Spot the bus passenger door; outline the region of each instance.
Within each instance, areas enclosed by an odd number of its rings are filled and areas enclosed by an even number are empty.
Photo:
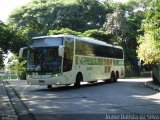
[[[72,69],[73,61],[74,45],[74,39],[72,38],[65,38],[64,43],[65,48],[64,49],[63,67],[63,70],[62,68],[63,72],[63,75],[66,82],[66,84],[73,83],[73,73]]]

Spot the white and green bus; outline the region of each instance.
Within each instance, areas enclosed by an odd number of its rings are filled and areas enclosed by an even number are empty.
[[[52,36],[47,36],[35,37],[31,40],[28,46],[20,49],[20,57],[24,56],[24,51],[27,47],[27,83],[31,85],[47,85],[49,89],[54,85],[67,85],[74,84],[75,87],[80,87],[80,82],[95,82],[99,80],[103,80],[106,82],[108,81],[113,82],[117,82],[117,79],[124,77],[125,73],[124,66],[124,55],[123,48],[119,46],[116,46],[97,40],[91,38],[79,37],[71,35],[50,35]]]

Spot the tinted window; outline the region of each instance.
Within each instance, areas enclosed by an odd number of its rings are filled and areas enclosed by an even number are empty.
[[[76,43],[76,54],[79,55],[95,56],[103,57],[114,58],[123,59],[123,51],[122,49],[106,46],[100,45],[86,42],[84,41],[77,40]]]
[[[76,45],[76,53],[77,55],[81,55],[94,56],[95,55],[94,52],[94,44],[92,44],[82,41],[77,40]]]

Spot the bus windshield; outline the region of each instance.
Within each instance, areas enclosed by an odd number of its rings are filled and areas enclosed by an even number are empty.
[[[31,72],[45,72],[60,73],[61,71],[61,66],[62,58],[58,56],[58,48],[61,44],[62,46],[62,37],[61,39],[57,38],[56,39],[52,38],[48,38],[46,39],[36,39],[31,42],[29,51],[28,58],[27,70]]]
[[[28,71],[37,72],[45,72],[60,73],[61,71],[61,61],[62,61],[61,57],[58,56],[58,47],[45,47],[47,48],[37,47],[39,48],[31,49],[29,50],[28,61],[27,69]]]

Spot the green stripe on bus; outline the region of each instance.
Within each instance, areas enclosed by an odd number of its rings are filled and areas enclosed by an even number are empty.
[[[113,60],[113,65],[122,66],[124,65],[124,60]]]
[[[94,58],[88,57],[76,56],[76,65],[113,65],[111,64],[119,66],[125,65],[124,64],[123,60],[116,60],[104,58]]]

